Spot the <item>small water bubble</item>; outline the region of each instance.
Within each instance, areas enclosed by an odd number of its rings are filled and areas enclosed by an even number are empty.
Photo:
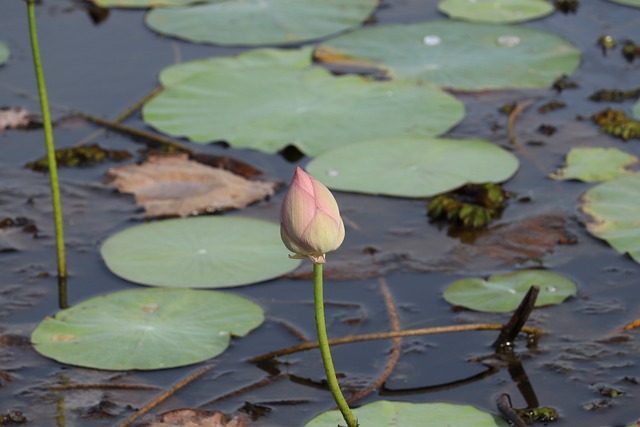
[[[552,285],[550,285],[546,287],[546,289],[548,292],[552,292],[552,293],[557,291],[557,287]]]
[[[514,47],[521,43],[519,42],[521,41],[519,37],[514,35],[505,35],[497,38],[496,42],[499,46],[508,47]]]
[[[207,254],[207,250],[205,249],[200,249],[196,252],[198,253],[196,254],[203,255]]]
[[[428,46],[436,46],[441,44],[441,37],[440,37],[436,35],[428,35],[423,38],[423,43]]]
[[[339,175],[339,173],[338,171],[334,169],[331,169],[326,171],[326,174],[331,177],[335,177]]]

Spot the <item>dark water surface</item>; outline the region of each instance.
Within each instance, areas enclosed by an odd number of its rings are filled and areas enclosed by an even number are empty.
[[[536,100],[517,121],[516,132],[520,141],[542,140],[544,145],[526,145],[520,171],[505,187],[525,201],[512,201],[500,220],[469,244],[447,235],[446,229],[428,222],[425,201],[337,193],[336,197],[347,220],[347,238],[341,250],[330,256],[326,284],[329,336],[385,331],[390,328],[380,289],[381,275],[391,288],[403,329],[475,322],[504,322],[508,316],[453,311],[440,295],[447,284],[461,277],[504,272],[524,267],[543,266],[572,277],[579,285],[579,296],[561,305],[535,310],[529,324],[549,332],[532,351],[519,342],[516,349],[540,406],[552,406],[560,412],[559,426],[624,426],[640,417],[640,346],[637,332],[629,334],[627,342],[607,343],[601,339],[617,328],[640,317],[639,265],[583,231],[575,203],[591,184],[552,181],[545,176],[563,163],[563,157],[571,146],[615,146],[640,156],[637,142],[623,143],[599,132],[589,120],[578,121],[606,107],[586,100],[594,90],[640,87],[640,61],[626,62],[617,49],[604,56],[595,42],[603,34],[640,41],[640,11],[601,0],[583,1],[577,14],[551,16],[528,24],[566,36],[584,51],[583,63],[573,77],[580,87],[557,94],[554,90],[514,91],[457,95],[467,104],[467,117],[449,135],[481,138],[509,147],[505,116],[497,111],[502,104]],[[47,175],[28,171],[22,165],[45,154],[42,131],[7,131],[0,135],[0,218],[26,217],[38,227],[37,238],[17,228],[0,236],[0,307],[1,331],[0,368],[10,376],[0,379],[0,411],[20,409],[34,426],[115,426],[160,392],[99,390],[52,392],[46,389],[66,378],[75,383],[104,383],[123,376],[122,382],[166,388],[192,372],[197,366],[157,372],[112,373],[64,366],[39,356],[28,344],[29,334],[44,317],[57,311],[53,230]],[[50,102],[62,107],[53,111],[59,120],[68,108],[111,119],[155,87],[159,70],[176,62],[211,56],[237,54],[240,49],[196,45],[159,37],[143,26],[143,11],[110,10],[107,20],[95,26],[80,3],[70,0],[46,0],[36,8]],[[256,300],[265,310],[269,320],[216,359],[216,367],[156,409],[156,413],[183,407],[200,407],[232,414],[247,402],[269,409],[256,426],[298,426],[334,405],[329,392],[322,387],[323,371],[317,351],[285,356],[275,368],[291,377],[211,405],[207,402],[268,377],[268,372],[241,360],[298,342],[279,322],[284,322],[314,337],[311,284],[294,276],[228,291]],[[363,404],[380,399],[463,403],[496,413],[495,398],[508,391],[516,408],[528,405],[507,368],[497,364],[497,372],[474,381],[463,381],[488,371],[486,366],[468,359],[491,354],[494,332],[471,332],[403,339],[400,361],[382,391],[357,402]],[[99,255],[99,244],[112,234],[144,220],[130,196],[117,194],[102,182],[109,163],[88,169],[60,170],[68,251],[70,304],[74,304],[92,296],[135,287],[108,272]],[[0,69],[0,106],[19,106],[38,111],[27,29],[26,6],[22,0],[4,0],[0,6],[0,39],[11,48],[11,60]],[[388,360],[391,342],[376,341],[334,347],[334,360],[346,386],[359,389],[376,380]],[[520,253],[510,242],[527,230],[513,226],[536,218],[539,224],[557,223],[563,232],[578,239],[576,245],[553,245],[534,239],[535,254]],[[376,15],[379,24],[413,22],[439,18],[435,1],[385,1]],[[193,148],[244,160],[283,181],[289,181],[294,166],[281,157],[213,145]],[[64,120],[54,129],[58,148],[75,144],[98,128],[81,120]],[[282,192],[272,199],[236,213],[276,221]],[[141,147],[128,137],[108,131],[95,139],[105,148],[135,151]],[[567,103],[568,108],[543,115],[535,109],[554,98]],[[626,392],[614,400],[597,393],[602,384]],[[559,132],[548,138],[536,132],[541,123],[556,126]],[[124,123],[145,129],[138,113]],[[632,102],[613,106],[630,113]],[[599,401],[601,409],[585,410],[585,405]]]

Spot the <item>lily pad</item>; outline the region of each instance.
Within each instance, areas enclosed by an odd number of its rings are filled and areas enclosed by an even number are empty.
[[[365,66],[380,68],[395,79],[429,83],[445,87],[466,90],[477,90],[511,88],[536,88],[549,87],[559,76],[571,74],[580,63],[580,50],[562,37],[529,27],[480,23],[457,22],[448,20],[412,24],[390,25],[366,28],[331,39],[320,46],[319,51],[335,52],[339,61],[357,62]]]
[[[0,43],[0,65],[4,63],[8,60],[9,56],[9,50],[7,46],[1,42]]]
[[[406,82],[386,82],[372,81],[359,76],[334,76],[324,69],[316,67],[305,67],[298,51],[291,52],[293,60],[283,53],[283,64],[268,65],[274,51],[269,49],[268,60],[248,60],[242,55],[238,59],[247,66],[233,66],[230,60],[196,61],[191,70],[184,65],[173,71],[169,69],[162,73],[165,90],[145,105],[143,115],[146,122],[161,131],[176,136],[185,136],[195,142],[206,143],[223,140],[234,146],[254,148],[268,152],[277,152],[291,143],[310,156],[315,156],[336,147],[377,137],[410,135],[429,136],[445,133],[464,116],[464,105],[452,96],[436,88],[416,86]]]
[[[587,223],[587,230],[593,235],[608,242],[612,247],[620,253],[628,253],[636,262],[640,262],[640,174],[631,174],[598,185],[588,190],[582,197],[583,204],[581,210],[592,217],[592,222]]]
[[[45,356],[66,364],[109,370],[141,370],[160,369],[188,365],[214,357],[225,351],[229,344],[231,336],[243,336],[264,322],[264,313],[258,305],[242,297],[215,291],[163,289],[138,289],[118,292],[90,299],[44,319],[34,331],[31,338],[36,350]]]
[[[299,262],[289,259],[280,238],[279,225],[265,221],[241,217],[216,216],[166,220],[130,227],[104,241],[101,252],[107,267],[115,274],[127,280],[144,285],[179,288],[221,288],[256,283],[278,277],[296,268]]]
[[[394,401],[377,401],[352,410],[360,425],[369,427],[408,426],[418,426],[425,425],[425,420],[429,420],[428,427],[447,427],[454,426],[477,427],[506,427],[510,425],[497,416],[479,410],[471,406],[445,403],[417,403]],[[305,424],[305,427],[334,427],[344,422],[339,411],[335,410],[321,414]]]
[[[268,45],[303,42],[325,37],[359,25],[371,15],[378,5],[378,0],[246,0],[242,1],[230,0],[220,0],[186,8],[154,9],[147,15],[146,22],[149,27],[160,33],[198,43],[209,43],[223,45]]]
[[[640,0],[609,0],[611,1],[615,3],[616,3],[632,7],[635,7],[640,8]]]
[[[335,149],[321,155],[310,162],[307,167],[308,172],[315,176],[331,189],[364,193],[419,198],[429,197],[449,191],[469,183],[495,183],[507,180],[515,173],[518,167],[518,160],[514,155],[490,142],[472,139],[467,140],[426,137],[401,137],[372,140]]]
[[[554,11],[554,7],[552,3],[546,0],[442,0],[438,6],[439,10],[452,18],[476,22],[499,23],[513,23],[522,22],[542,17],[550,14]]]
[[[552,178],[558,180],[565,180],[574,179],[589,182],[606,181],[631,173],[624,167],[638,162],[638,158],[621,150],[614,148],[592,147],[574,147],[568,152],[566,161],[567,166],[549,175]]]
[[[577,293],[577,286],[575,282],[563,275],[549,271],[539,270],[523,270],[505,274],[495,275],[486,280],[479,278],[468,278],[456,281],[448,286],[443,295],[446,301],[451,304],[465,307],[476,311],[497,313],[514,311],[520,303],[525,295],[532,286],[536,285],[540,287],[540,292],[536,301],[535,307],[558,304]]]

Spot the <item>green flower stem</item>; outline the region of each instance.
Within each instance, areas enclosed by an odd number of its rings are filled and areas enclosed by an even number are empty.
[[[330,351],[326,329],[324,310],[323,293],[323,287],[322,264],[318,264],[314,263],[314,302],[318,340],[326,375],[330,390],[334,397],[336,403],[344,419],[347,423],[348,427],[358,427],[358,422],[349,407],[340,389],[336,376]]]
[[[58,270],[60,304],[61,308],[67,308],[66,293],[66,280],[67,274],[66,265],[62,213],[54,143],[51,119],[40,53],[36,28],[35,11],[34,0],[27,0],[28,19],[34,65],[40,98],[47,154],[49,169],[53,208],[54,215]]]

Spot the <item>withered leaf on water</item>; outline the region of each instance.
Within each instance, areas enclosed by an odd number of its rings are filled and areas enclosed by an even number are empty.
[[[36,115],[21,107],[14,107],[10,108],[0,108],[0,133],[7,129],[24,129],[37,124],[37,117]]]
[[[210,167],[191,160],[184,153],[160,156],[151,156],[142,165],[128,165],[112,168],[107,172],[111,182],[120,192],[133,193],[137,204],[143,206],[147,217],[178,216],[187,216],[202,213],[208,213],[232,209],[240,209],[274,194],[277,183],[248,180],[225,170]]]
[[[140,427],[243,427],[249,425],[249,420],[247,416],[237,415],[229,421],[222,413],[209,411],[192,409],[178,409],[161,414],[156,421],[145,424]]]

